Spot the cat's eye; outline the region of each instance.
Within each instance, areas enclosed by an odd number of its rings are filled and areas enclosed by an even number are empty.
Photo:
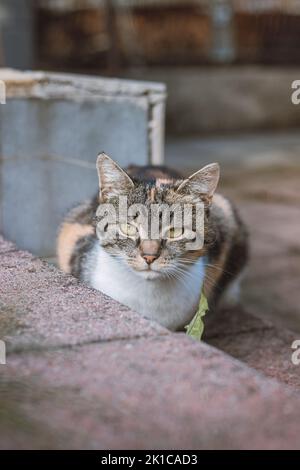
[[[174,228],[169,229],[167,233],[167,237],[170,239],[177,239],[182,236],[183,232],[182,228],[176,228],[172,227]]]
[[[122,234],[129,237],[133,237],[135,236],[137,232],[137,228],[134,225],[130,224],[120,224],[120,230]]]

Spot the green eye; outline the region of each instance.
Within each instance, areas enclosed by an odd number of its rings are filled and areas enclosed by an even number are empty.
[[[171,228],[168,232],[167,236],[168,236],[169,239],[176,239],[182,236],[183,232],[181,228]]]
[[[122,233],[124,235],[128,237],[132,237],[136,235],[137,230],[135,226],[130,224],[120,224],[120,230]]]

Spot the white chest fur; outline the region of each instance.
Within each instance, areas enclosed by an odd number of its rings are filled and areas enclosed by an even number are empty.
[[[196,263],[189,268],[189,272],[183,280],[171,279],[160,279],[148,280],[141,277],[120,261],[109,256],[99,245],[96,250],[96,258],[94,253],[94,261],[90,267],[87,281],[94,288],[101,291],[135,311],[148,318],[156,321],[162,325],[172,330],[176,330],[188,324],[194,315],[198,305],[205,272],[205,265],[203,259],[199,259]]]

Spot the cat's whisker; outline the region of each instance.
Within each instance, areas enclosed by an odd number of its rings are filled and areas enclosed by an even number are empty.
[[[172,267],[172,271],[178,280],[183,282],[188,286],[187,282],[188,282],[189,278],[192,281],[196,279],[198,276],[198,274],[196,273],[191,273],[190,271],[183,269],[177,265],[173,265]]]
[[[206,265],[204,266],[221,271],[223,273],[231,275],[235,275],[233,273],[227,270],[226,270],[220,266],[219,266],[212,264],[206,263]]]
[[[221,288],[218,286],[217,281],[213,278],[206,272],[205,279],[206,285],[214,289],[216,289],[220,292],[221,292]],[[184,270],[179,267],[179,266],[175,266],[179,273],[180,272],[182,276],[190,277],[191,281],[195,279],[195,275],[197,278],[197,274],[190,273],[188,270]]]

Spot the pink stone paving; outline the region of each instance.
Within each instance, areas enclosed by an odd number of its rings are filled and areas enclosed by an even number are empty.
[[[267,379],[205,344],[196,343],[183,335],[168,335],[170,336],[87,345],[70,350],[60,350],[38,354],[14,355],[10,357],[6,380],[19,390],[22,400],[16,404],[15,414],[43,430],[44,435],[52,436],[54,446],[61,448],[159,448],[197,448],[201,449],[260,448],[299,448],[299,416],[300,398],[283,386]],[[4,447],[15,447],[21,443],[25,449],[32,444],[31,438],[13,429],[13,433],[6,435]],[[8,400],[18,399],[18,391],[8,395]],[[13,383],[18,376],[18,384]]]
[[[269,321],[263,321],[248,313],[243,308],[230,309],[219,312],[217,321],[207,328],[205,340],[210,344],[245,363],[251,367],[260,371],[265,375],[269,377],[274,378],[289,385],[300,389],[300,366],[295,366],[290,359],[294,351],[291,347],[293,342],[300,338],[299,333],[272,326]]]
[[[0,266],[1,271],[0,294],[0,304],[1,308],[0,325],[2,333],[7,339],[8,348],[11,352],[28,348],[53,347],[99,341],[152,335],[167,334],[168,332],[159,326],[144,319],[124,306],[118,304],[103,294],[87,287],[71,276],[65,275],[54,267],[26,252],[17,251],[13,244],[2,241],[0,245]]]
[[[300,414],[299,369],[290,362],[290,343],[297,335],[281,330],[239,309],[220,312],[216,320],[209,318],[206,329],[206,339],[211,345],[194,341],[183,334],[173,334],[139,316],[100,293],[96,292],[27,253],[17,251],[13,245],[0,240],[0,336],[7,341],[8,351],[7,364],[1,366],[0,391],[2,410],[0,416],[0,449],[75,449],[165,449],[299,449]]]

